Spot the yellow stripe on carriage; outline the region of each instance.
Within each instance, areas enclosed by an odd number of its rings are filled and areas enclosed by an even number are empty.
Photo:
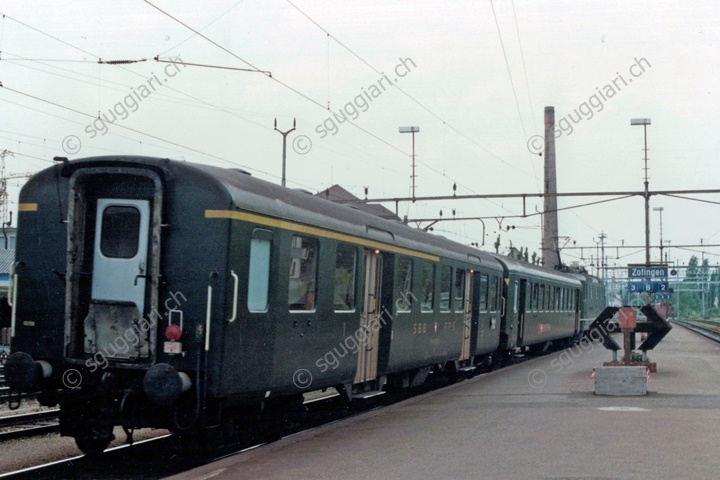
[[[440,258],[437,256],[381,242],[311,226],[301,224],[289,221],[246,212],[227,210],[205,210],[205,218],[221,218],[245,221],[258,224],[317,236],[360,245],[369,248],[374,248],[389,252],[407,255],[428,260],[435,262],[439,262]]]

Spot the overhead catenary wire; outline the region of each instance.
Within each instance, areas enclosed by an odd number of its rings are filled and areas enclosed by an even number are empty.
[[[197,63],[187,62],[183,60],[178,60],[184,66],[192,66],[208,68],[221,69],[239,71],[261,73],[266,75],[272,78],[272,73],[269,71],[258,70],[252,69],[247,69],[236,67],[223,66],[219,65],[203,64]],[[164,63],[177,63],[177,61],[161,59],[158,55],[153,59],[157,62]]]
[[[171,87],[165,84],[165,88],[184,96],[209,107],[223,112],[258,126],[264,129],[268,129],[267,125],[259,123],[237,114],[231,110],[217,105]],[[18,20],[9,17],[9,18],[26,27],[61,43],[93,57],[99,59],[100,57],[79,47],[60,39],[57,37],[49,34]],[[24,105],[15,103],[5,99],[0,99],[0,100],[47,115],[53,116],[67,121],[68,119]],[[115,67],[142,78],[146,80],[142,75],[127,68],[121,65],[115,65]],[[101,95],[102,82],[108,82],[123,85],[116,82],[111,82],[108,80],[102,80],[98,77],[98,95]],[[256,169],[245,167],[251,170],[262,173],[274,178],[279,178],[278,176]],[[312,188],[302,184],[292,180],[293,184],[306,188]],[[202,154],[212,157],[212,155],[196,150]],[[230,162],[240,166],[244,166],[235,162]],[[51,65],[46,65],[55,68],[61,68]],[[95,77],[87,76],[91,79],[95,80]],[[95,61],[90,61],[89,63],[98,63]],[[71,72],[85,76],[87,75],[80,74],[76,72]],[[164,142],[169,143],[163,139],[160,140]],[[403,153],[401,150],[397,149],[399,152]],[[35,70],[42,71],[39,68]],[[158,93],[157,96],[163,95]],[[181,146],[182,149],[187,147]],[[69,70],[61,69],[70,72]],[[31,67],[26,67],[27,68],[33,68]],[[361,128],[356,125],[356,127]]]
[[[264,129],[268,129],[267,126],[244,117],[228,109],[204,100],[182,91],[176,89],[164,83],[164,87],[170,90],[200,103],[251,123]],[[72,48],[78,51],[86,54],[99,60],[99,56],[50,34],[28,24],[18,20],[12,17],[8,16],[9,19],[23,26]],[[121,65],[115,65],[115,67],[146,80],[142,75]],[[98,94],[100,97],[100,78],[98,78]],[[102,82],[107,82],[120,84],[116,82],[111,82],[108,80],[102,80]],[[85,61],[88,63],[97,63],[97,61]],[[76,72],[72,72],[81,75],[86,76]],[[96,78],[87,76],[94,80]],[[60,67],[50,66],[54,68]]]
[[[508,59],[495,9],[493,0],[490,0],[493,15],[497,30],[498,36],[510,83],[516,107],[522,130],[524,142],[529,138],[527,134],[522,113],[520,107]],[[533,174],[538,190],[541,191],[540,182],[535,170],[534,164],[531,159],[530,165],[533,170]],[[529,150],[527,155],[530,155]]]
[[[428,107],[412,96],[396,84],[391,84],[404,95],[438,120],[442,122],[443,126],[449,128],[462,137],[503,164],[519,171],[524,174],[534,178],[537,180],[536,175],[531,175],[527,172],[507,162],[446,121]],[[382,77],[382,72],[371,64],[351,48],[333,35],[305,12],[291,1],[287,0],[288,3],[330,38],[331,38],[374,72]],[[450,179],[467,190],[476,193],[473,189],[449,177],[443,172],[420,160],[416,160],[418,164],[422,165],[441,176]],[[511,212],[507,208],[492,201],[487,202],[506,211]]]
[[[17,22],[26,26],[47,36],[61,42],[66,45],[70,46],[90,55],[96,56],[91,53],[79,48],[52,35],[46,34],[43,32],[22,22]],[[170,142],[164,139],[157,137],[157,139],[165,143],[178,146],[180,148],[191,150],[210,157],[214,157],[222,160],[227,161],[226,159],[221,159],[221,157],[217,157],[198,150],[192,149],[184,145],[174,142]],[[364,129],[355,124],[352,124],[357,128],[364,131],[368,134],[380,141],[393,148],[404,155],[408,155],[406,153],[383,139]],[[288,85],[283,82],[277,82],[287,87],[299,94],[304,95],[300,92]],[[431,167],[427,165],[426,166],[437,173],[442,175],[442,173]],[[210,106],[214,108],[220,108],[216,106],[206,102],[202,102],[205,104]],[[120,66],[125,62],[117,62],[116,65]],[[448,125],[448,129],[449,128],[453,129],[452,125]],[[480,145],[473,141],[477,146],[481,147]],[[137,132],[135,133],[146,134],[143,132]],[[177,92],[186,95],[188,95],[183,92]],[[222,110],[231,113],[224,109],[220,109]],[[133,129],[129,129],[127,130],[133,131]],[[311,100],[310,97],[305,97]],[[276,78],[272,80],[277,81]],[[418,101],[417,100],[413,98],[414,101]],[[505,163],[501,158],[500,160]],[[235,164],[235,162],[230,162]],[[199,101],[199,99],[195,99]],[[323,105],[318,105],[321,106]],[[255,170],[258,171],[260,170]],[[262,172],[265,173],[267,172]]]
[[[164,11],[150,2],[146,1],[147,3],[179,23],[194,32],[194,34],[199,36],[217,46],[236,58],[242,61],[255,69],[249,71],[255,71],[266,74],[269,77],[298,94],[311,101],[321,107],[324,107],[314,100],[285,83],[271,77],[267,71],[263,72],[253,65],[224,47],[220,45],[178,19]],[[11,19],[30,29],[62,43],[76,49],[81,52],[92,56],[98,58],[98,63],[101,63],[113,65],[121,65],[131,63],[137,63],[146,59],[137,60],[105,61],[101,60],[98,56],[88,51],[71,44],[55,36],[49,34],[16,19]],[[349,123],[374,138],[396,150],[404,155],[408,155],[406,153],[383,139],[354,123],[349,121]],[[437,173],[442,175],[442,173],[428,165],[424,165]],[[364,62],[375,71],[378,71],[368,64],[370,63]],[[416,100],[408,95],[414,102],[420,103]],[[450,124],[448,128],[453,128]],[[338,40],[333,37],[336,42]],[[227,112],[227,110],[220,109],[222,110]],[[361,57],[357,56],[363,61]],[[214,106],[212,106],[218,108],[220,107]]]
[[[149,5],[175,21],[212,44],[244,63],[256,71],[264,74],[271,78],[273,77],[267,73],[266,73],[248,61],[242,58],[225,47],[219,44],[197,30],[191,27],[177,18],[147,0],[143,0]]]
[[[244,0],[240,0],[217,17],[202,27],[197,30],[203,31],[210,26],[222,18],[239,5],[244,2]],[[170,51],[175,49],[181,45],[182,45],[196,36],[195,34],[189,36],[184,40],[159,54],[162,55]]]
[[[531,93],[530,88],[527,72],[526,64],[524,56],[524,51],[521,40],[520,31],[514,4],[514,0],[511,0],[511,3],[516,30],[523,69],[525,82],[532,116],[530,118],[536,119],[535,115],[534,106]],[[533,129],[535,133],[537,133],[537,129],[534,127]],[[533,121],[532,124],[534,126],[537,124]]]
[[[196,149],[168,140],[122,125],[117,125],[120,127],[130,131],[154,138],[162,142],[188,150],[260,173],[276,178],[280,178],[276,175],[257,169]],[[94,57],[98,58],[98,62],[91,62],[83,61],[86,63],[104,63],[114,65],[120,65],[128,63],[137,63],[132,61],[106,62],[101,61],[100,57],[31,26],[25,23],[12,18],[8,17],[20,24],[30,29]],[[185,93],[169,87],[172,90],[187,96],[207,105],[220,110],[266,129],[264,125],[253,121],[238,115],[233,112],[197,98]],[[70,110],[70,111],[95,118],[99,118],[99,112],[97,117],[38,97],[34,97],[37,100]],[[58,116],[37,110],[27,106],[8,101],[4,99],[0,99],[7,102],[45,114],[51,115],[57,118],[64,118]],[[33,97],[33,96],[13,89],[6,89],[22,95]],[[296,182],[291,182],[297,185],[306,188],[310,187]],[[98,94],[100,94],[100,85],[98,82]],[[129,72],[139,76],[141,75],[131,71]],[[0,81],[0,87],[4,86]]]
[[[517,170],[525,175],[532,176],[524,170],[516,166],[509,163],[496,154],[477,142],[441,117],[428,107],[407,92],[396,84],[392,85],[396,89],[432,116],[441,121],[443,125],[452,130],[466,140],[503,164]],[[332,34],[290,0],[285,0],[294,8],[329,37],[354,56],[378,75],[382,77],[383,73],[363,58],[356,52]],[[435,169],[435,172],[445,176],[445,175]],[[417,161],[426,166],[423,162]]]
[[[268,175],[272,175],[268,173],[213,154],[212,154],[169,140],[118,123],[113,125],[115,126],[145,136],[197,153],[206,156],[250,170]],[[88,117],[95,119],[95,116],[52,101],[35,96],[6,86],[0,83],[0,87],[6,90],[44,103]]]
[[[128,89],[134,87],[129,85],[107,79],[102,80],[102,84],[116,85],[124,89],[103,85],[98,83],[96,77],[85,74],[53,65],[45,65],[39,61],[33,60],[38,64],[56,69],[90,79],[91,80],[83,80],[58,73],[45,70],[24,64],[18,66],[47,74],[56,76],[73,81],[89,84],[95,87],[100,88],[111,89],[115,91],[122,92],[126,94]],[[167,83],[162,86],[193,101],[190,105],[196,108],[200,106],[205,106],[226,113],[235,117],[263,128],[267,128],[267,126],[240,115],[230,109],[213,104],[171,87]],[[189,105],[177,97],[159,92],[153,92],[153,98],[172,103],[184,105]],[[142,75],[136,74],[146,80]],[[98,62],[89,62],[95,64]],[[16,56],[16,54],[10,54]]]
[[[49,112],[44,111],[25,105],[2,98],[0,98],[0,101],[14,105],[23,108],[34,111],[41,114],[49,116],[80,125],[82,125],[81,123]],[[150,143],[146,143],[149,145],[156,146],[159,148],[165,148],[179,153],[183,151],[179,150],[169,149],[167,146],[163,147]],[[125,137],[116,133],[113,134],[129,140],[136,140],[129,137]],[[107,149],[101,149],[99,150],[111,151]]]
[[[201,37],[237,59],[261,72],[260,70],[251,63],[245,60],[231,51],[193,28],[172,15],[156,6],[147,0],[143,0],[148,4],[170,18]],[[265,75],[270,79],[302,97],[307,100],[325,110],[328,110],[320,102],[305,94],[274,76]],[[353,122],[346,120],[349,124],[369,135],[402,154],[407,155],[405,152],[376,135]],[[336,113],[331,110],[332,113]]]

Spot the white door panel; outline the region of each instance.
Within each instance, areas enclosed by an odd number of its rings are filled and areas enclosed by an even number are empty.
[[[148,200],[120,199],[98,199],[94,248],[94,257],[92,281],[92,300],[98,300],[134,302],[142,317],[144,309],[147,264],[150,205]]]

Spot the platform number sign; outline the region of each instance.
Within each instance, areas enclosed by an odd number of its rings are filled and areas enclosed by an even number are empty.
[[[664,281],[641,281],[637,282],[628,282],[628,293],[669,293],[669,289],[668,282]]]

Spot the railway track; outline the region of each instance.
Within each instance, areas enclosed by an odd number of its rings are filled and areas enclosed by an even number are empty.
[[[54,409],[45,411],[0,417],[0,442],[6,441],[12,439],[41,435],[52,433],[59,431],[59,424],[57,420],[59,409]]]
[[[150,479],[161,478],[186,471],[219,459],[238,454],[257,448],[268,443],[263,441],[246,443],[235,448],[209,453],[185,446],[177,435],[168,434],[151,439],[136,442],[132,445],[123,445],[107,449],[100,457],[93,458],[81,455],[0,475],[0,479],[8,478],[37,480],[63,478],[86,478],[95,480],[114,479]],[[350,409],[330,407],[336,404],[337,396],[331,396],[307,402],[309,413],[307,421],[287,428],[282,437],[291,436],[358,415],[389,404],[390,395],[383,395],[365,403],[365,408],[359,408],[359,404]],[[385,397],[382,401],[374,400]]]
[[[698,320],[700,321],[672,320],[671,322],[682,326],[688,329],[713,340],[720,343],[720,324],[714,322]]]
[[[174,475],[223,458],[248,452],[275,440],[301,434],[381,408],[456,383],[440,375],[431,375],[425,385],[413,389],[390,393],[346,404],[340,395],[327,394],[317,398],[307,399],[304,404],[307,411],[305,418],[286,427],[281,436],[268,441],[260,440],[239,444],[233,448],[227,448],[209,453],[188,449],[177,436],[171,434],[107,449],[100,457],[92,458],[82,455],[16,471],[0,474],[0,478],[27,479],[86,478],[95,480],[110,479],[154,479]],[[507,365],[515,365],[544,354],[529,356],[512,357]],[[459,378],[476,377],[479,373],[475,375],[463,375]]]
[[[10,396],[10,388],[7,386],[0,386],[0,405],[4,404],[9,400]],[[12,396],[12,400],[14,401],[22,399],[30,399],[35,398],[36,394],[34,393],[23,393],[13,392]]]

